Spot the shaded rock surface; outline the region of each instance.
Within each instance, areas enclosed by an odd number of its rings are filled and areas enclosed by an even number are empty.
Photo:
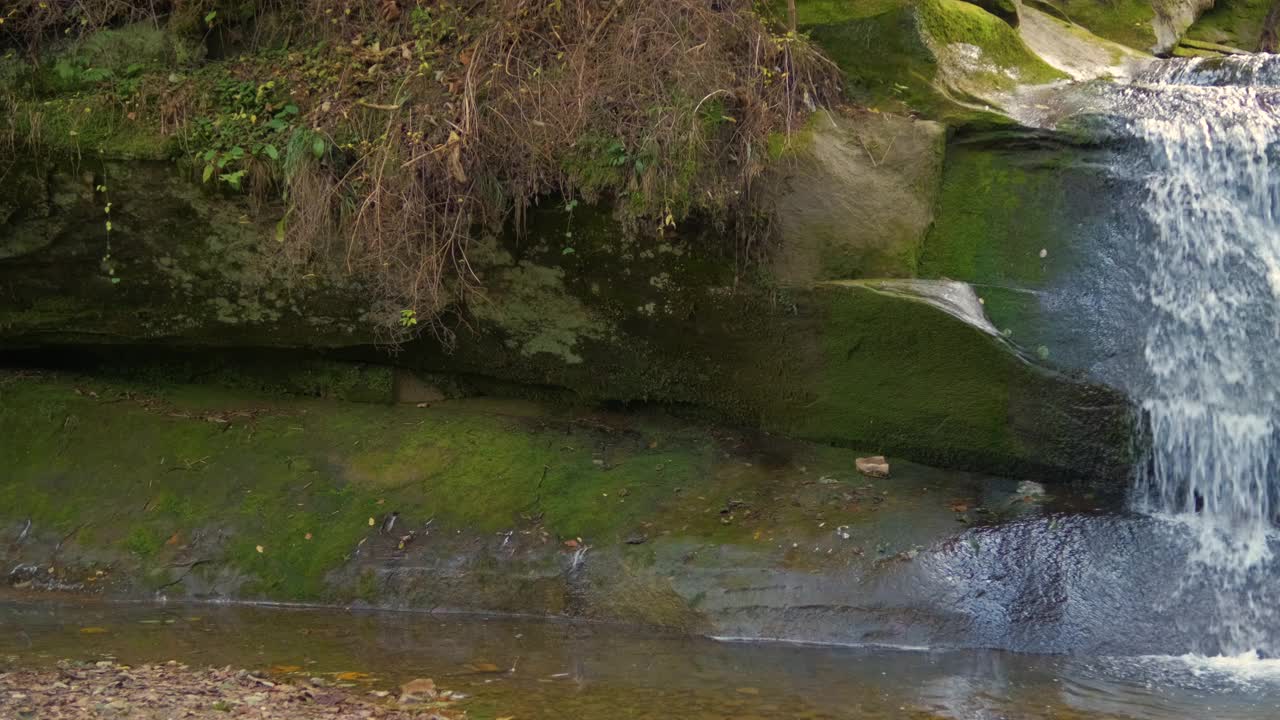
[[[705,229],[692,228],[659,241],[630,237],[603,211],[544,209],[533,212],[526,237],[486,238],[473,244],[472,262],[487,290],[483,298],[443,320],[458,333],[456,346],[444,346],[429,335],[390,358],[372,344],[368,294],[338,271],[298,275],[273,245],[274,226],[242,201],[207,195],[167,165],[107,162],[94,172],[72,173],[65,167],[30,167],[5,181],[47,187],[48,202],[12,211],[0,231],[0,276],[8,299],[0,308],[0,339],[7,350],[102,345],[341,348],[349,356],[437,374],[488,378],[517,393],[555,392],[591,402],[656,403],[698,408],[725,419],[799,437],[908,455],[934,464],[1082,478],[1075,456],[1097,457],[1097,469],[1113,468],[1127,451],[1127,414],[1122,398],[1029,364],[995,339],[914,298],[855,287],[805,283],[805,276],[856,273],[860,267],[907,275],[929,216],[941,138],[937,127],[902,119],[865,119],[885,151],[901,145],[929,165],[872,167],[847,133],[838,137],[843,156],[828,159],[827,180],[848,170],[847,192],[886,195],[859,205],[835,203],[798,210],[792,222],[838,224],[884,210],[889,196],[902,199],[898,222],[792,249],[779,260],[780,274],[798,281],[779,293],[769,282],[736,283],[735,266]],[[99,173],[112,178],[112,231],[105,231]],[[429,401],[434,394],[401,388]],[[574,253],[563,250],[570,230]]]

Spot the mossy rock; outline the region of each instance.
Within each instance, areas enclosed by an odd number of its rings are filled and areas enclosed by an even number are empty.
[[[727,524],[688,496],[768,498],[779,492],[803,492],[803,474],[852,476],[855,452],[772,441],[768,467],[724,431],[718,432],[661,417],[571,413],[531,403],[481,400],[454,401],[429,409],[292,398],[213,386],[9,372],[0,377],[0,432],[12,442],[0,495],[0,523],[32,521],[31,547],[6,546],[5,551],[29,558],[43,549],[57,553],[60,570],[74,558],[102,561],[123,584],[117,594],[136,597],[187,592],[208,597],[344,602],[359,599],[391,605],[514,612],[569,613],[569,551],[561,541],[619,546],[638,529],[684,533],[715,544],[753,544],[752,528]],[[697,629],[697,616],[638,556],[586,579],[591,604],[575,612],[598,618]],[[769,513],[771,522],[809,532],[813,525],[807,509],[787,505]],[[396,568],[402,542],[418,561],[409,568]],[[380,525],[393,510],[401,517],[393,535]],[[415,577],[410,571],[429,563],[435,572]]]
[[[824,111],[816,113],[779,158],[772,176],[767,180],[781,245],[771,265],[780,282],[792,284],[821,280],[878,277],[911,277],[916,274],[919,250],[930,225],[941,179],[946,130],[939,124],[882,113],[837,114]]]
[[[544,236],[534,232],[506,254],[519,278],[551,277],[555,284],[538,283],[537,295],[503,281],[491,289],[484,314],[451,352],[424,342],[406,348],[400,360],[429,371],[487,375],[523,385],[561,387],[590,402],[654,403],[691,408],[786,435],[907,455],[944,466],[983,469],[1021,476],[1075,478],[1106,485],[1127,471],[1127,408],[1121,396],[1035,367],[1002,341],[920,300],[879,292],[871,285],[814,284],[773,289],[745,286],[732,291],[726,265],[698,250],[697,237],[669,239],[665,251],[615,245],[617,234],[589,235],[577,224],[574,254],[562,254],[558,231]],[[568,316],[530,325],[539,308],[574,309]]]
[[[1196,22],[1197,18],[1215,5],[1213,0],[1074,0],[1042,0],[1036,4],[1050,8],[1057,14],[1086,28],[1094,34],[1145,52],[1167,54],[1173,51],[1183,33]]]
[[[54,201],[47,211],[19,211],[4,228],[0,276],[14,301],[0,308],[0,336],[8,347],[50,348],[70,344],[126,344],[171,346],[347,348],[362,359],[487,380],[515,392],[569,396],[590,403],[657,403],[798,437],[904,454],[940,465],[992,470],[1015,475],[1112,482],[1125,449],[1123,400],[1088,403],[1074,426],[1056,415],[1072,415],[1074,383],[1034,368],[998,341],[926,304],[860,287],[777,283],[768,276],[741,278],[713,227],[689,226],[660,238],[628,232],[600,208],[534,210],[526,232],[473,243],[471,261],[487,291],[457,312],[456,344],[443,347],[429,334],[390,359],[366,332],[371,325],[360,287],[335,268],[309,277],[281,271],[272,222],[236,200],[207,193],[163,164],[105,163],[95,174],[41,173]],[[110,178],[113,230],[104,229],[102,177]],[[1028,428],[1059,427],[1055,437],[1026,436]],[[1013,399],[1023,394],[1038,401],[1015,408]],[[1105,392],[1079,385],[1080,393]]]
[[[913,0],[906,2],[873,4],[875,12],[860,7],[859,3],[847,3],[860,8],[841,15],[830,5],[821,5],[801,13],[811,24],[805,28],[844,70],[854,96],[888,109],[909,108],[924,112],[936,119],[964,122],[1002,123],[998,110],[1002,94],[1021,84],[1045,83],[1065,77],[1034,54],[1007,23],[978,6],[959,0]]]
[[[1104,0],[1047,0],[1043,3],[1058,14],[1102,37],[1148,53],[1156,45],[1156,36],[1152,22],[1156,15],[1151,0],[1119,0],[1115,3]]]
[[[1053,330],[1054,319],[1042,308],[1041,292],[1055,287],[1088,263],[1081,250],[1089,236],[1103,232],[1098,225],[1111,222],[1113,228],[1124,227],[1123,211],[1099,211],[1096,199],[1118,193],[1092,146],[1077,144],[1072,136],[1027,132],[963,135],[949,144],[936,218],[921,252],[920,277],[959,280],[972,284],[984,302],[987,316],[1003,335],[1029,353],[1055,359],[1072,353],[1061,343],[1081,340],[1078,335],[1061,337]]]
[[[1264,19],[1272,4],[1269,0],[1216,0],[1212,8],[1203,13],[1188,30],[1185,37],[1193,40],[1224,45],[1252,52],[1258,49]]]
[[[322,275],[293,271],[275,241],[271,211],[256,212],[244,198],[209,193],[169,163],[86,160],[79,163],[55,161],[18,165],[3,180],[4,196],[33,198],[34,202],[12,205],[0,225],[0,274],[6,285],[9,300],[0,308],[0,330],[10,348],[55,343],[140,343],[172,339],[185,343],[231,346],[332,346],[357,344],[373,340],[360,287],[339,273]]]

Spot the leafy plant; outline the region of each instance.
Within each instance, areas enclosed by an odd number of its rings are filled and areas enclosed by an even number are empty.
[[[299,114],[299,108],[289,101],[276,80],[259,83],[224,78],[216,84],[217,114],[197,119],[191,139],[192,144],[203,149],[197,157],[203,166],[202,180],[207,183],[215,180],[237,190],[241,189],[250,171],[249,160],[256,159],[274,163],[281,161],[280,147]]]

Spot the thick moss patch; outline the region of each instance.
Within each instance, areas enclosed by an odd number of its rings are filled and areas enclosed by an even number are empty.
[[[920,273],[923,277],[947,278],[972,282],[1030,287],[1042,285],[1063,258],[1059,229],[1067,201],[1059,171],[1069,159],[1069,152],[1036,153],[988,148],[961,142],[952,144],[948,150],[937,217],[921,254]]]
[[[1011,26],[975,5],[958,0],[919,0],[915,2],[873,3],[875,13],[858,3],[847,4],[859,8],[841,15],[830,5],[805,6],[802,16],[815,24],[806,29],[843,69],[854,94],[870,103],[890,109],[907,107],[926,112],[937,118],[971,122],[986,118],[987,123],[999,120],[982,109],[998,94],[1020,83],[1033,84],[1053,81],[1065,77],[1030,51]]]
[[[1047,3],[1075,23],[1083,26],[1097,35],[1148,53],[1156,43],[1156,35],[1152,24],[1155,14],[1151,0],[1054,0]]]
[[[615,544],[634,533],[690,532],[722,542],[741,542],[758,528],[721,517],[730,497],[769,496],[768,486],[800,472],[851,474],[854,453],[782,443],[767,460],[792,468],[782,473],[756,466],[717,433],[659,418],[574,414],[511,401],[454,401],[431,408],[366,405],[255,394],[205,386],[168,386],[67,376],[6,373],[0,380],[0,433],[5,439],[6,481],[0,485],[0,520],[18,523],[30,519],[38,535],[64,537],[84,554],[109,558],[153,588],[166,584],[177,569],[199,564],[206,572],[239,579],[221,589],[252,597],[334,600],[347,590],[327,584],[326,575],[349,562],[392,510],[401,513],[401,532],[425,527],[448,538],[458,528],[472,537],[521,529],[554,537]],[[771,522],[789,524],[792,509],[769,512]]]

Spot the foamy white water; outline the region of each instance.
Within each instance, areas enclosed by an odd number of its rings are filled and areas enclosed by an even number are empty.
[[[1240,662],[1265,646],[1277,620],[1276,599],[1256,595],[1271,556],[1280,480],[1278,473],[1277,410],[1280,399],[1280,172],[1275,171],[1280,143],[1280,113],[1273,81],[1280,76],[1280,60],[1260,56],[1216,62],[1170,60],[1136,76],[1133,86],[1120,93],[1122,109],[1133,117],[1129,130],[1140,141],[1149,162],[1143,211],[1152,228],[1145,281],[1136,292],[1154,310],[1142,352],[1151,378],[1140,404],[1150,441],[1150,454],[1139,470],[1133,501],[1140,510],[1167,517],[1196,538],[1185,584],[1215,588],[1215,607],[1186,607],[1185,612],[1207,613],[1214,635],[1204,645]]]

